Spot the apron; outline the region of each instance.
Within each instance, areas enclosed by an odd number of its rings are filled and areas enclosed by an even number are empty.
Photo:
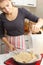
[[[24,35],[19,35],[21,36],[8,36],[7,38],[10,43],[10,44],[14,45],[15,48],[20,49],[26,49],[25,40]],[[5,48],[5,52],[9,52],[7,45]]]

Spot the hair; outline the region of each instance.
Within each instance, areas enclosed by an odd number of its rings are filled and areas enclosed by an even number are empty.
[[[4,0],[0,0],[0,2],[6,1]]]
[[[5,0],[0,0],[0,2],[3,2]]]

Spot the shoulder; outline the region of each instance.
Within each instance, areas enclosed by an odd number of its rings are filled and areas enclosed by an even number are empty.
[[[23,8],[19,8],[19,11],[24,15],[27,13],[29,13],[27,9]]]
[[[23,11],[27,11],[28,10],[24,8],[20,8],[19,7],[20,11],[25,12]]]
[[[3,19],[4,15],[4,13],[1,13],[0,15],[0,19]]]

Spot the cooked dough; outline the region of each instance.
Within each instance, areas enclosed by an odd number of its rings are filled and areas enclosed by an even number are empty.
[[[33,59],[35,57],[37,57],[32,53],[23,51],[18,54],[14,55],[14,59],[19,62],[26,63],[27,63]]]

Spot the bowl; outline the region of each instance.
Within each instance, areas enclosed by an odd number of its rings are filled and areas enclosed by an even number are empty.
[[[23,51],[17,50],[19,51],[16,51],[13,57],[14,60],[17,65],[36,65],[38,61],[38,65],[40,65],[41,59],[41,55],[37,54],[36,55],[33,51],[29,50],[21,50]],[[25,61],[30,58],[30,56],[27,56],[25,55],[24,58],[25,60],[25,56],[27,58],[26,59],[24,62],[23,57],[22,55],[22,58],[23,62],[19,61],[20,54],[19,56],[20,53],[24,53],[24,54],[26,53],[33,54],[34,58],[32,57],[33,58],[28,61],[29,62],[25,62]],[[17,56],[18,54],[18,57]],[[15,58],[16,57],[16,60]],[[18,58],[18,61],[17,59]]]

